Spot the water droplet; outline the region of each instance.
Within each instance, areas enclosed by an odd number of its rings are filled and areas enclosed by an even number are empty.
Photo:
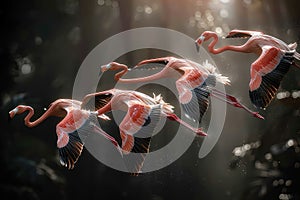
[[[286,194],[283,194],[283,193],[279,195],[279,199],[284,200],[289,200],[290,199],[290,195]]]
[[[194,15],[195,15],[195,20],[199,21],[200,19],[201,21],[201,12],[200,11],[196,11]]]
[[[147,14],[151,14],[152,12],[152,8],[149,6],[145,6],[145,13]]]
[[[37,36],[35,38],[35,44],[37,45],[41,45],[42,43],[43,42],[41,37]]]
[[[279,185],[278,180],[274,180],[272,184],[275,188],[276,187]]]
[[[300,91],[295,91],[293,92],[292,93],[292,97],[295,98],[295,99],[300,97]]]
[[[231,1],[229,0],[220,0],[221,3],[229,3]]]
[[[288,187],[292,185],[292,180],[287,180],[285,183],[286,186]]]
[[[293,139],[289,139],[291,140],[288,140],[287,144],[286,142],[287,147],[291,147],[294,146],[295,143]]]
[[[278,181],[279,185],[283,185],[284,184],[284,180],[282,179],[281,179]]]
[[[271,153],[267,153],[266,155],[265,153],[265,159],[270,161],[272,158],[272,154]]]
[[[229,16],[229,12],[225,9],[221,9],[219,13],[219,15],[223,18],[227,18]]]
[[[250,5],[252,2],[252,0],[243,0],[244,3],[248,5]]]
[[[103,0],[99,0],[97,1],[98,5],[103,6],[105,3],[105,1]]]
[[[272,167],[276,167],[274,168],[278,167],[278,162],[277,161],[273,161],[272,165],[274,166]]]
[[[32,68],[30,64],[26,63],[24,63],[21,67],[21,72],[24,74],[28,74],[32,72]]]
[[[286,92],[279,92],[277,95],[277,99],[282,99],[287,98],[291,95],[290,94],[287,90]]]
[[[247,151],[251,149],[251,146],[249,144],[245,144],[244,146],[243,144],[243,149]]]
[[[223,31],[221,27],[217,27],[216,26],[215,31],[217,34],[222,34]]]

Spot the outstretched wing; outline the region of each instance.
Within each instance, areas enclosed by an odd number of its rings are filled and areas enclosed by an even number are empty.
[[[165,66],[166,65],[167,65],[170,59],[170,57],[160,57],[162,58],[157,58],[144,60],[138,63],[134,68],[141,68],[139,67],[151,64],[160,64]]]
[[[84,98],[81,105],[81,109],[84,109],[93,111],[98,110],[103,107],[108,103],[109,103],[113,96],[113,94],[108,92],[107,93],[99,92],[101,93],[96,93],[90,94],[84,97]]]
[[[240,30],[235,29],[233,30],[231,30],[226,37],[227,38],[247,38],[257,35],[262,35],[265,33],[257,31]]]
[[[122,140],[122,144],[123,156],[125,164],[128,169],[128,171],[135,175],[139,173],[143,165],[146,155],[149,151],[151,138],[155,129],[155,128],[159,121],[161,116],[161,109],[160,105],[156,105],[151,107],[143,105],[136,105],[138,104],[130,106],[126,115],[120,125],[120,135]]]
[[[57,137],[58,137],[57,141],[57,145],[59,152],[60,162],[61,164],[69,169],[73,169],[75,164],[80,156],[83,149],[84,143],[85,138],[89,135],[92,129],[91,122],[92,117],[96,119],[96,116],[92,116],[88,118],[81,121],[77,121],[75,126],[75,124],[73,116],[73,114],[68,114],[65,119],[57,125],[56,129]]]
[[[279,49],[275,47],[271,46],[265,46],[261,48],[264,49],[263,50],[260,56],[251,66],[251,70],[250,72],[251,78],[249,86],[250,90],[249,91],[249,95],[251,100],[254,105],[260,108],[264,108],[267,107],[274,97],[277,91],[284,76],[288,71],[292,63],[293,59],[293,52],[289,52],[285,53]]]
[[[191,91],[192,95],[191,101],[188,102],[184,104],[181,104],[187,117],[188,117],[194,120],[201,122],[202,118],[206,112],[208,108],[209,104],[209,100],[210,92],[206,86],[198,86],[198,87],[194,89]]]

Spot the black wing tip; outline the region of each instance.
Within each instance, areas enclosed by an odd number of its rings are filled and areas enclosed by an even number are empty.
[[[262,88],[259,88],[251,92],[249,89],[249,93],[250,99],[253,105],[257,108],[261,109],[265,109],[270,103],[274,97],[276,95],[269,93]],[[270,95],[268,95],[265,93],[268,93]]]
[[[242,33],[233,33],[235,34],[230,34],[225,37],[226,38],[243,38],[241,39],[245,38],[248,38],[252,36],[250,34]]]
[[[147,153],[149,153],[151,137],[146,138],[142,138],[134,137],[134,145],[130,153],[125,155],[123,155],[123,158],[129,174],[133,176],[137,176],[142,173],[141,170],[143,166],[145,159]]]
[[[94,111],[95,111],[103,107],[108,104],[111,99],[112,99],[113,95],[112,93],[106,93],[104,94],[92,96],[89,99],[85,104],[86,105],[82,105],[82,108],[87,110]]]
[[[249,95],[252,102],[257,108],[261,109],[265,109],[270,103],[274,98],[282,80],[286,73],[288,72],[291,65],[291,62],[290,62],[292,58],[286,57],[284,57],[275,69],[271,72],[262,77],[262,81],[260,86],[257,90],[249,91]]]
[[[77,132],[76,132],[69,134],[69,141],[67,145],[61,148],[59,148],[60,163],[65,167],[69,169],[69,170],[74,168],[75,164],[78,160],[82,152],[83,148],[83,143],[79,137]]]
[[[192,90],[193,94],[193,99],[196,98],[197,98],[197,102],[190,102],[186,104],[182,104],[182,106],[186,114],[194,120],[201,122],[203,117],[207,110],[209,106],[209,99],[210,94],[209,90],[205,89],[205,86],[200,86]],[[194,106],[197,105],[198,105],[199,110],[197,109],[193,109],[193,105]]]
[[[200,48],[200,47],[198,43],[196,42],[195,41],[196,50],[199,54]]]

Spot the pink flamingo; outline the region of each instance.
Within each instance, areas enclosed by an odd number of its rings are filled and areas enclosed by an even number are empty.
[[[141,61],[132,69],[137,69],[143,65],[150,64],[163,64],[165,67],[158,73],[145,77],[130,79],[122,79],[121,77],[129,71],[128,67],[126,65],[115,62],[110,63],[101,67],[101,71],[104,72],[108,70],[122,70],[115,75],[115,80],[116,80],[122,83],[132,83],[143,82],[161,79],[161,78],[174,77],[176,78],[176,86],[179,96],[179,101],[192,119],[200,118],[200,122],[208,107],[209,103],[208,97],[213,96],[230,104],[236,107],[242,108],[257,118],[264,119],[259,113],[252,111],[242,104],[234,97],[214,89],[216,82],[227,85],[231,82],[228,78],[216,72],[216,68],[206,61],[202,65],[187,59],[181,59],[173,57],[164,57],[162,58],[158,58]],[[195,106],[199,106],[200,115],[193,112],[198,112]],[[193,93],[195,94],[197,98],[193,98]],[[197,102],[192,100],[197,99]]]
[[[29,127],[34,127],[38,125],[46,119],[51,116],[63,118],[60,123],[58,123],[56,127],[57,141],[57,146],[59,151],[60,161],[61,164],[69,169],[73,169],[75,164],[80,156],[83,149],[84,144],[82,140],[87,137],[90,132],[98,133],[102,135],[107,139],[113,143],[119,150],[120,148],[118,144],[115,139],[106,133],[96,125],[97,117],[99,117],[105,120],[109,120],[109,118],[104,115],[98,116],[96,111],[91,111],[82,109],[80,101],[69,99],[58,99],[52,103],[44,114],[36,120],[32,122],[30,121],[32,116],[34,115],[34,110],[32,107],[24,105],[20,105],[15,108],[8,113],[12,119],[16,114],[21,114],[27,111],[29,111],[27,115],[24,119],[25,125]]]
[[[94,101],[97,111],[100,116],[108,112],[115,110],[119,110],[127,112],[125,116],[119,125],[120,135],[122,142],[122,151],[127,169],[135,175],[139,173],[144,161],[146,153],[148,153],[152,135],[157,124],[163,116],[181,124],[195,133],[199,136],[206,136],[207,134],[203,132],[201,128],[194,128],[179,118],[173,111],[173,106],[163,101],[161,95],[155,96],[153,98],[143,93],[130,90],[111,89],[109,90],[91,94],[86,96],[83,100],[83,106],[91,107]],[[111,97],[102,108],[97,107],[97,106],[102,99],[97,97],[105,95]],[[129,152],[139,153],[141,154],[129,154]]]
[[[197,49],[199,49],[199,45],[212,38],[212,42],[208,46],[209,53],[218,54],[228,50],[232,51],[248,53],[254,53],[259,56],[257,60],[251,64],[250,75],[251,79],[249,85],[249,95],[252,102],[256,107],[263,108],[267,107],[274,97],[284,76],[288,71],[291,65],[294,65],[298,67],[295,63],[294,59],[300,60],[300,54],[296,51],[297,43],[288,44],[276,38],[257,31],[237,30],[232,30],[226,38],[236,38],[238,37],[249,38],[245,44],[238,46],[231,46],[233,45],[226,46],[216,49],[214,47],[218,41],[218,37],[215,32],[207,31],[203,32],[200,37],[196,41]]]

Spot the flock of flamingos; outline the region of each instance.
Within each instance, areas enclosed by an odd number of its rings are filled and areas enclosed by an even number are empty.
[[[82,101],[70,99],[59,99],[53,102],[41,117],[32,122],[31,118],[34,114],[34,108],[21,104],[9,112],[11,119],[17,114],[28,112],[24,120],[26,126],[31,127],[37,126],[47,118],[53,116],[63,118],[56,126],[57,142],[61,164],[69,169],[73,168],[83,150],[84,140],[90,133],[96,133],[101,135],[112,143],[118,150],[122,156],[131,153],[140,153],[141,157],[134,164],[133,173],[139,173],[144,161],[144,157],[149,151],[151,136],[156,124],[162,117],[178,122],[197,135],[202,136],[208,135],[200,128],[195,128],[179,118],[174,112],[174,107],[163,100],[161,95],[152,97],[140,92],[129,90],[112,89],[86,95]],[[209,105],[209,97],[216,98],[236,107],[241,108],[258,118],[264,119],[258,112],[254,112],[242,104],[233,96],[223,93],[215,88],[217,82],[226,85],[231,82],[228,78],[216,72],[216,68],[211,64],[207,62],[200,64],[190,60],[172,57],[165,57],[141,61],[134,68],[140,68],[148,64],[159,64],[164,66],[160,72],[149,76],[124,80],[122,76],[131,70],[126,65],[115,62],[110,63],[101,67],[101,71],[115,70],[120,71],[115,76],[115,80],[125,84],[149,81],[172,77],[175,82],[178,93],[178,100],[187,115],[191,118],[200,122]],[[204,31],[196,41],[197,50],[201,44],[212,39],[208,47],[209,53],[217,54],[227,51],[233,51],[245,53],[255,53],[259,58],[251,64],[250,69],[249,98],[256,108],[263,109],[269,105],[276,94],[282,80],[292,65],[299,68],[294,59],[300,60],[300,54],[296,51],[297,43],[288,44],[276,38],[258,31],[236,30],[231,30],[226,38],[249,38],[244,44],[239,46],[225,46],[217,49],[213,48],[219,40],[216,32]],[[111,120],[106,114],[114,110],[121,110],[127,113],[119,126],[120,136],[122,141],[120,145],[114,137],[104,131],[99,127],[98,120]]]

